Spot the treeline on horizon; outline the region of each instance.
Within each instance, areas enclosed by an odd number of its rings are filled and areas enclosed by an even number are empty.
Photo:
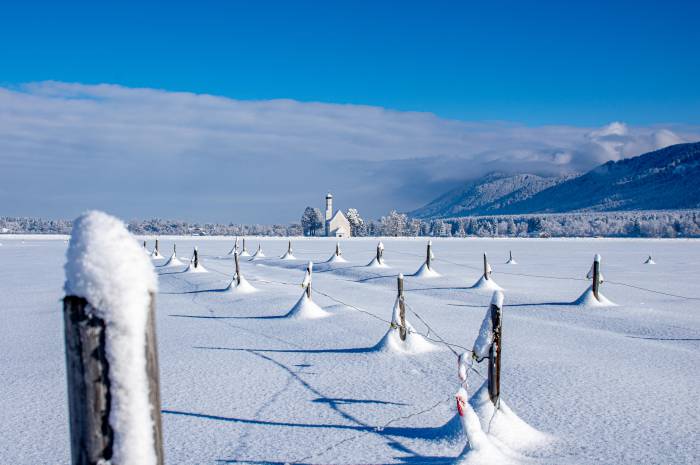
[[[700,210],[662,211],[595,212],[581,212],[577,213],[485,216],[426,220],[411,218],[404,214],[393,211],[378,220],[364,221],[355,210],[348,213],[353,235],[359,237],[389,236],[394,237],[614,237],[685,238],[700,237]],[[274,237],[323,235],[323,228],[317,223],[309,224],[308,219],[303,217],[300,223],[285,225],[193,223],[155,218],[147,220],[133,220],[128,223],[129,230],[136,235],[250,236],[270,236]],[[71,220],[55,220],[27,217],[0,217],[0,234],[70,234],[73,226]]]

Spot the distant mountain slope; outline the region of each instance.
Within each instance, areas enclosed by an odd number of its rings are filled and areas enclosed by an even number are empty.
[[[408,214],[418,218],[438,218],[496,214],[555,213],[578,211],[605,211],[683,209],[700,208],[700,142],[676,145],[628,159],[603,164],[581,176],[565,178],[550,178],[527,174],[510,176],[494,173],[448,192],[421,208]]]
[[[493,172],[484,177],[454,189],[444,194],[423,207],[409,213],[411,217],[422,218],[448,217],[481,215],[499,212],[507,206],[527,199],[541,191],[556,185],[568,179],[563,177],[546,177],[530,174],[507,175],[503,173]]]
[[[499,213],[536,213],[582,211],[656,210],[669,209],[696,208],[700,207],[700,142],[676,145],[635,157],[615,162],[608,162],[579,177],[541,191],[533,196],[515,204],[506,205]]]

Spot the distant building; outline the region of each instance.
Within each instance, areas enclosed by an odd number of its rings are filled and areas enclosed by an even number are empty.
[[[351,237],[351,228],[348,220],[341,210],[339,210],[333,213],[333,197],[331,193],[328,193],[326,197],[325,224],[325,235],[328,237]]]

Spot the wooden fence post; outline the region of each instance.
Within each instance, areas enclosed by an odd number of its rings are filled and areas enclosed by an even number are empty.
[[[431,262],[432,250],[431,252],[432,245],[432,241],[429,241],[427,247],[426,263],[426,267],[429,269],[431,269]]]
[[[490,306],[491,319],[493,335],[493,341],[490,348],[488,374],[488,382],[489,396],[493,404],[497,405],[500,394],[500,378],[501,360],[502,338],[502,293],[496,292]]]
[[[511,262],[513,261],[512,252],[512,250],[509,250],[509,260],[507,261]]]
[[[112,458],[114,441],[114,432],[109,420],[111,407],[110,376],[105,342],[107,329],[104,320],[96,316],[90,303],[85,298],[74,296],[66,296],[63,301],[64,329],[70,425],[71,459],[72,465],[93,465],[108,461]],[[153,442],[158,465],[163,465],[163,453],[158,360],[157,355],[154,319],[154,296],[151,292],[147,326],[145,354],[153,430]]]
[[[289,239],[288,244],[288,249],[287,254],[291,255],[293,254],[292,249],[291,239],[290,241]]]
[[[489,267],[486,253],[484,253],[483,256],[483,276],[485,280],[488,280],[489,278],[489,273],[488,271]]]
[[[155,255],[159,255],[159,241],[157,238],[155,241]]]
[[[376,259],[378,264],[382,264],[383,258],[383,253],[382,244],[380,241],[377,246],[376,253]]]
[[[147,247],[147,242],[145,239],[143,242],[143,247],[146,251]]]
[[[176,255],[176,245],[174,242],[173,247],[173,255]]]
[[[335,254],[336,256],[340,256],[341,254],[340,249],[339,242],[336,243]]]
[[[237,285],[240,285],[241,280],[240,269],[239,259],[238,252],[236,251],[234,252],[235,272],[235,276]]]
[[[594,296],[596,300],[600,301],[599,295],[600,277],[600,255],[596,254],[593,264],[592,289]]]
[[[246,252],[246,243],[245,236],[242,240],[242,252]]]
[[[308,279],[309,279],[306,289],[306,293],[308,298],[310,299],[311,297],[312,274],[312,262],[310,262],[307,266]]]
[[[193,257],[193,262],[195,270],[197,267],[198,269],[199,262],[198,255],[198,251],[197,247],[194,248]]]
[[[404,341],[406,338],[407,333],[406,329],[405,312],[404,283],[404,277],[402,273],[400,273],[397,278],[398,292],[399,315],[400,319],[399,335],[401,340]]]

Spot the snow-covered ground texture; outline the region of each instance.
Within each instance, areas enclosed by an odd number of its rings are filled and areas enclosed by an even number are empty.
[[[269,257],[241,262],[241,273],[257,293],[231,292],[228,288],[233,276],[232,238],[160,238],[160,250],[171,251],[174,242],[185,253],[197,246],[208,273],[184,273],[186,259],[181,267],[160,267],[168,258],[153,261],[158,276],[157,319],[166,464],[286,463],[321,464],[541,464],[697,464],[700,453],[700,391],[696,386],[700,362],[700,241],[672,240],[434,239],[436,278],[411,277],[425,260],[425,239],[383,239],[388,269],[366,267],[376,253],[376,239],[340,240],[345,263],[324,263],[335,249],[335,239],[294,239],[295,261],[278,259],[287,249],[287,239],[248,238],[249,247],[259,241]],[[1,337],[0,342],[0,464],[66,464],[70,462],[61,299],[63,292],[66,237],[3,237],[0,252]],[[487,252],[495,282],[505,290],[502,330],[501,410],[494,416],[478,373],[469,373],[467,418],[457,416],[455,393],[460,389],[456,356],[438,342],[440,337],[455,344],[458,354],[472,348],[492,294],[471,287],[483,273],[483,252]],[[382,350],[396,302],[396,275],[405,274],[406,319],[436,350]],[[605,280],[599,291],[617,307],[573,304],[592,284],[585,277],[596,253],[601,254]],[[301,286],[308,261],[313,260],[312,301],[329,315],[315,319],[287,317],[304,292]],[[474,449],[467,448],[462,423],[474,429]],[[511,249],[518,267],[504,264]],[[657,265],[643,265],[650,252]],[[485,375],[487,360],[475,367]],[[403,343],[392,333],[391,345]]]

